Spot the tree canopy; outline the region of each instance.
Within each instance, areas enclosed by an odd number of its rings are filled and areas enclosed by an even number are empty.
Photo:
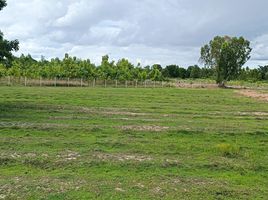
[[[206,67],[210,67],[215,69],[216,73],[216,81],[220,86],[224,86],[224,82],[237,78],[242,67],[250,58],[250,53],[252,49],[250,47],[250,42],[242,37],[236,38],[238,37],[233,37],[225,36],[223,37],[217,36],[207,44],[201,48],[201,56],[200,60],[204,63]]]
[[[53,58],[47,61],[43,56],[40,60],[36,60],[30,55],[22,55],[19,57],[14,57],[10,67],[8,67],[0,63],[0,76],[9,76],[20,77],[25,76],[31,78],[37,78],[41,77],[50,79],[59,78],[82,78],[86,80],[94,79],[105,80],[116,80],[120,81],[129,80],[129,81],[134,80],[144,81],[146,80],[159,81],[173,79],[213,79],[217,76],[214,68],[203,68],[196,65],[187,67],[182,67],[175,65],[170,65],[163,67],[158,64],[144,67],[139,63],[135,65],[125,58],[120,59],[116,62],[110,60],[109,56],[106,55],[102,57],[102,62],[98,65],[94,64],[88,59],[81,59],[66,53],[63,59]],[[252,69],[248,67],[240,69],[236,80],[257,81],[268,81],[268,66],[260,66]]]
[[[19,49],[19,44],[18,40],[10,41],[9,41],[5,39],[4,40],[4,36],[2,32],[0,30],[0,63],[5,64],[3,65],[10,66],[11,64],[11,62],[13,58],[12,53],[12,51],[18,51]],[[1,10],[7,5],[5,0],[0,0],[0,10]]]
[[[0,10],[2,10],[7,4],[6,5],[6,0],[0,0]]]

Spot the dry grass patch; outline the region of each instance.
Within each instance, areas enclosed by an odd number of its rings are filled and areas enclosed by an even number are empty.
[[[77,191],[81,188],[86,184],[86,181],[82,180],[68,180],[56,179],[48,177],[40,177],[37,179],[31,180],[33,179],[28,179],[25,177],[15,177],[8,183],[4,184],[0,184],[0,196],[4,199],[27,199],[27,196],[32,194],[31,193],[33,188],[41,194],[39,195],[43,194],[43,198],[44,197],[51,193],[56,194],[60,194],[73,190]]]
[[[78,159],[78,158],[82,156],[77,152],[71,151],[69,150],[67,151],[57,155],[57,157],[59,160],[60,161],[74,161]]]
[[[111,108],[102,108],[96,109],[98,108],[79,107],[78,110],[83,113],[97,114],[112,115],[118,115],[135,116],[145,116],[150,115],[147,113],[143,113],[127,111],[123,109]]]
[[[75,116],[53,116],[48,118],[51,120],[86,120],[91,119],[89,117]]]
[[[149,161],[153,160],[153,158],[149,156],[141,155],[125,154],[115,154],[101,153],[97,153],[93,155],[94,157],[103,161],[121,161],[119,162],[127,161],[131,161],[142,162]]]
[[[268,112],[238,112],[238,115],[241,116],[268,116]]]
[[[121,129],[123,130],[127,130],[142,131],[147,131],[158,132],[165,131],[169,129],[169,127],[162,126],[150,125],[145,125],[141,126],[135,125],[128,125],[126,126],[122,126]]]
[[[44,123],[37,123],[19,122],[0,122],[0,127],[5,128],[12,128],[29,129],[40,129],[38,130],[46,129],[63,128],[67,128],[70,126],[66,124]]]

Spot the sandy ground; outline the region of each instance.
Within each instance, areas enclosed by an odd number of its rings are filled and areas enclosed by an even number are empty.
[[[249,97],[264,101],[267,101],[268,103],[268,93],[262,93],[257,91],[251,90],[240,90],[242,91],[238,91],[238,95],[239,94]]]

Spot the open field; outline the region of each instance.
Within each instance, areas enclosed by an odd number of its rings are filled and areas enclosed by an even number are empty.
[[[246,96],[235,90],[207,89],[177,89],[173,88],[157,89],[74,88],[18,87],[0,87],[0,199],[160,199],[267,199],[268,195],[268,102],[262,99]]]

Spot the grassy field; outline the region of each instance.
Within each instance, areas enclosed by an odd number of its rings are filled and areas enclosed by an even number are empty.
[[[234,90],[208,89],[133,89],[49,88],[0,87],[0,199],[120,199],[268,199],[268,103],[242,96]]]

